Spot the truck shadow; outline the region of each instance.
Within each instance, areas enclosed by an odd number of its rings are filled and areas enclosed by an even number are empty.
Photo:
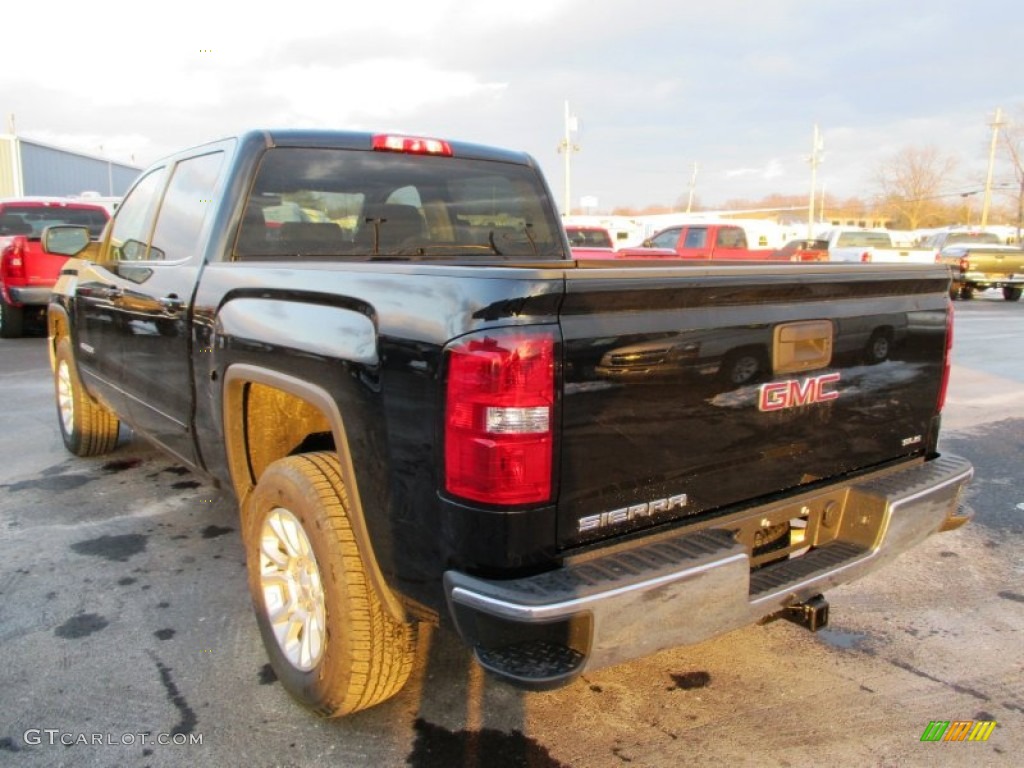
[[[406,699],[415,702],[414,739],[405,763],[416,768],[450,768],[454,767],[509,768],[524,766],[531,768],[561,768],[564,764],[552,757],[546,747],[524,734],[526,701],[529,695],[487,675],[454,633],[444,628],[421,625],[419,663],[407,688],[395,703],[401,705]]]

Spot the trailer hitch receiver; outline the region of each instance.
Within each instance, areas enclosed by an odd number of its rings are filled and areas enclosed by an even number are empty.
[[[827,626],[829,617],[829,604],[823,596],[819,594],[802,603],[787,606],[785,610],[781,613],[781,617],[806,628],[813,633]]]

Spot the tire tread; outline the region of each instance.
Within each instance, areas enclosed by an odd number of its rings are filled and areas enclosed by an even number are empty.
[[[328,643],[345,642],[348,654],[339,663],[321,664],[320,701],[302,700],[318,714],[328,717],[341,716],[374,706],[395,695],[405,685],[413,668],[416,645],[416,629],[414,624],[396,621],[387,612],[371,585],[355,537],[348,512],[349,501],[337,456],[329,451],[291,456],[274,463],[263,474],[291,476],[292,486],[305,494],[305,502],[319,507],[316,523],[325,545],[317,554],[322,579],[333,582],[339,605],[327,604],[327,612],[344,610],[344,639],[330,638],[332,622],[328,617]],[[255,550],[262,514],[248,514],[246,524],[248,557],[259,557]],[[254,589],[254,600],[261,611],[261,598]],[[255,504],[263,482],[262,477],[253,498]]]

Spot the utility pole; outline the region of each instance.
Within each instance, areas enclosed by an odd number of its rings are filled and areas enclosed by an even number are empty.
[[[1001,108],[996,108],[994,121],[990,125],[992,128],[992,136],[990,148],[988,169],[984,194],[984,199],[980,226],[983,231],[987,225],[988,217],[991,199],[991,191],[994,168],[995,155],[997,146],[999,128],[1003,125],[1002,118]]]
[[[693,169],[689,186],[688,201],[686,210],[687,214],[691,212],[695,193],[695,189],[699,167],[697,162],[693,162]]]
[[[811,167],[811,181],[808,208],[808,220],[807,239],[812,239],[814,236],[814,227],[815,215],[814,217],[816,178],[817,168],[821,161],[821,153],[823,149],[823,140],[819,131],[818,125],[814,124],[812,147],[812,152],[809,160]]]
[[[21,145],[20,140],[17,136],[16,119],[14,113],[9,113],[8,118],[8,131],[12,137],[12,156],[11,160],[13,179],[13,187],[12,192],[15,197],[20,197],[24,195],[24,184],[23,171],[21,159]]]
[[[571,194],[570,189],[571,167],[571,154],[580,150],[579,146],[573,143],[571,134],[578,130],[578,118],[570,113],[569,101],[565,101],[564,110],[564,136],[558,147],[558,151],[564,154],[564,199],[563,216],[571,216]]]

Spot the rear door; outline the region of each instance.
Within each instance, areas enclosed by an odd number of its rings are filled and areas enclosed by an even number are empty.
[[[709,258],[711,247],[709,240],[709,226],[686,226],[683,231],[677,250],[678,254],[683,258],[702,259]]]
[[[567,274],[567,294],[561,311],[564,351],[563,435],[559,484],[559,544],[564,548],[680,519],[702,520],[786,490],[922,452],[929,438],[942,373],[946,309],[946,280],[941,271],[823,264],[819,266],[733,264],[729,266],[577,270]]]

